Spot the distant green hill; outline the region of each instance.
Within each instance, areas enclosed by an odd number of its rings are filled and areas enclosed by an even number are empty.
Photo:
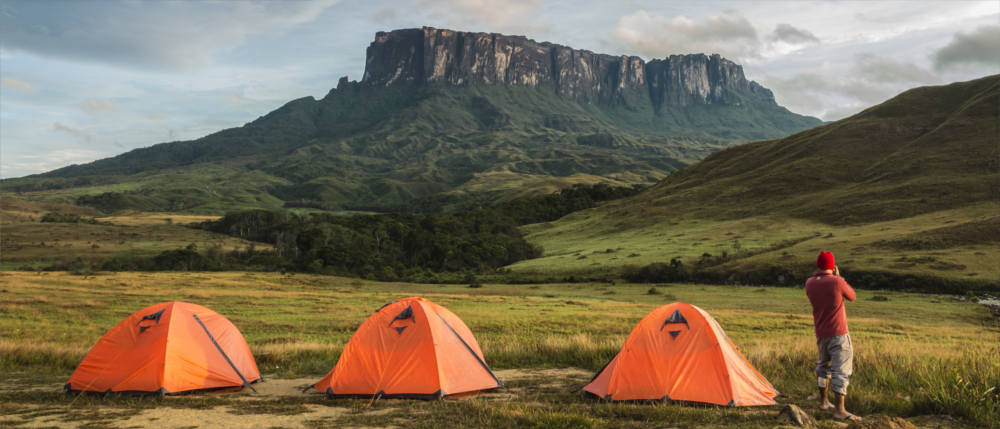
[[[83,165],[73,165],[43,174],[0,182],[0,190],[27,198],[81,203],[107,211],[127,209],[213,213],[250,208],[277,208],[287,204],[338,209],[395,210],[419,199],[445,195],[473,196],[522,195],[550,191],[576,183],[648,184],[719,149],[752,140],[780,137],[821,124],[818,119],[795,114],[776,104],[769,90],[744,78],[741,67],[717,56],[676,56],[642,65],[640,58],[600,55],[516,37],[470,33],[490,43],[511,43],[538,54],[538,58],[506,58],[495,50],[485,50],[477,57],[483,64],[456,64],[447,69],[451,80],[436,80],[434,70],[426,71],[422,60],[404,56],[405,52],[419,52],[437,34],[458,35],[448,30],[422,29],[380,34],[370,50],[365,82],[348,82],[345,77],[324,99],[300,98],[242,127],[224,130],[196,140],[160,144]],[[545,50],[581,56],[600,70],[596,75],[590,69],[553,71],[552,67],[580,66],[581,62],[560,63]],[[474,74],[502,59],[509,62],[504,77],[520,76],[516,82],[496,82]],[[636,65],[630,76],[616,72],[618,63]],[[415,76],[412,81],[393,81],[402,70]],[[395,49],[394,42],[415,44]]]
[[[685,114],[655,129],[650,123],[657,113],[624,111],[583,104],[530,88],[507,86],[450,87],[444,85],[377,88],[348,83],[321,100],[297,99],[243,127],[225,130],[197,140],[156,145],[84,165],[74,165],[38,176],[4,181],[0,189],[44,196],[62,195],[102,209],[177,210],[213,212],[228,206],[278,208],[285,201],[312,201],[333,207],[391,208],[406,201],[458,189],[476,183],[478,175],[500,173],[508,179],[497,191],[516,190],[533,176],[560,178],[585,174],[587,182],[607,181],[620,184],[652,183],[674,170],[708,155],[711,151],[746,140],[779,135],[816,124],[815,120],[790,113],[778,106],[691,106]],[[648,123],[625,124],[626,116],[648,116]]]
[[[665,262],[675,257],[688,262],[711,261],[719,272],[743,272],[771,267],[808,271],[818,249],[834,250],[845,269],[927,275],[957,279],[1000,281],[1000,266],[995,262],[1000,250],[1000,133],[998,129],[1000,74],[972,81],[940,86],[915,88],[853,116],[781,139],[747,144],[725,149],[673,174],[637,196],[567,216],[557,222],[528,226],[529,240],[546,248],[545,257],[513,265],[512,270],[523,272],[571,272],[613,270],[623,266]]]

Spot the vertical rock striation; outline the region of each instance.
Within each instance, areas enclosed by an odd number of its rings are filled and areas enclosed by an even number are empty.
[[[585,103],[620,105],[651,103],[654,107],[705,104],[739,105],[744,97],[751,97],[771,104],[775,104],[771,91],[745,78],[742,67],[716,54],[675,55],[646,62],[639,57],[605,55],[545,42],[537,42],[522,36],[509,36],[491,33],[471,33],[425,27],[377,33],[375,39],[368,48],[363,84],[378,86],[405,84],[447,83],[455,85],[486,84],[516,85],[549,89],[560,95]]]

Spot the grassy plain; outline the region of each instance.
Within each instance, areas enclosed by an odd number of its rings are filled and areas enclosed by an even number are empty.
[[[614,355],[637,320],[657,306],[680,300],[700,306],[714,316],[751,362],[782,392],[779,403],[794,403],[813,413],[824,427],[843,427],[812,405],[814,344],[809,305],[801,289],[674,284],[644,285],[600,283],[483,286],[386,283],[302,274],[230,273],[125,273],[76,276],[65,273],[0,272],[0,397],[1,424],[13,426],[51,419],[103,426],[149,424],[154,420],[170,425],[173,417],[190,415],[187,425],[214,416],[230,423],[258,417],[293,418],[282,425],[435,426],[644,427],[652,425],[726,427],[772,427],[780,424],[776,417],[779,408],[728,409],[657,404],[605,404],[579,394],[579,389]],[[257,395],[251,393],[154,398],[71,398],[58,391],[90,346],[123,317],[157,301],[182,300],[208,306],[232,320],[244,334],[268,383],[306,386],[330,370],[352,333],[371,312],[390,300],[413,295],[423,296],[449,308],[468,324],[482,346],[487,363],[508,381],[508,389],[469,398],[428,403],[416,401],[380,401],[371,409],[364,400],[326,400],[313,394]],[[1000,425],[1000,367],[995,358],[1000,352],[1000,326],[984,307],[942,296],[864,291],[847,307],[857,353],[849,406],[859,414],[908,417],[913,422],[949,427]]]
[[[245,248],[252,244],[248,241],[183,226],[187,224],[219,218],[215,216],[160,213],[134,213],[103,217],[95,209],[67,204],[39,202],[5,198],[0,200],[0,269],[15,269],[25,267],[39,268],[80,258],[87,262],[100,262],[116,256],[154,256],[166,250],[178,249],[193,243],[201,249],[216,247],[226,251]],[[74,214],[93,219],[98,223],[39,222],[46,213]],[[270,248],[270,244],[252,243],[258,249]]]

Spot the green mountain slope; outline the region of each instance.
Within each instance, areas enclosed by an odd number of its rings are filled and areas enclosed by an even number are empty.
[[[999,76],[938,87],[926,87],[909,90],[890,100],[846,119],[778,140],[750,144],[721,151],[665,180],[636,200],[658,205],[681,207],[707,217],[728,218],[764,214],[779,214],[837,224],[848,224],[900,218],[989,200],[997,197],[998,160],[997,129]],[[698,207],[690,207],[691,200],[699,202]]]
[[[537,88],[508,85],[457,86],[442,84],[376,86],[344,82],[322,99],[300,98],[242,127],[221,131],[197,140],[161,144],[90,163],[0,183],[1,191],[20,193],[30,198],[80,202],[108,211],[124,209],[212,212],[242,208],[277,208],[290,201],[334,208],[392,208],[416,199],[449,192],[472,193],[526,192],[525,187],[552,188],[541,178],[550,177],[553,183],[604,182],[620,184],[653,183],[669,172],[697,160],[718,149],[752,139],[775,137],[816,125],[817,119],[793,114],[782,107],[751,97],[736,105],[665,106],[660,109],[580,103]]]
[[[599,271],[630,264],[661,262],[677,257],[690,262],[726,254],[730,258],[716,267],[719,271],[747,271],[769,266],[809,268],[818,249],[833,250],[846,269],[924,274],[951,278],[1000,280],[1000,269],[994,256],[1000,253],[1000,230],[995,228],[1000,217],[1000,150],[998,130],[1000,75],[942,86],[915,88],[851,117],[781,139],[747,144],[716,152],[704,160],[671,175],[639,195],[598,208],[570,215],[558,222],[528,227],[529,240],[546,248],[546,257],[517,264],[511,268],[525,272],[544,272],[555,266],[564,271]]]

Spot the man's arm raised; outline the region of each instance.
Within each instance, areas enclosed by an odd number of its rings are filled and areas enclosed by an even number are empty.
[[[856,298],[856,294],[854,290],[846,281],[846,280],[841,277],[842,291],[843,297],[847,300],[853,302]],[[839,267],[835,267],[835,275],[839,276]]]

